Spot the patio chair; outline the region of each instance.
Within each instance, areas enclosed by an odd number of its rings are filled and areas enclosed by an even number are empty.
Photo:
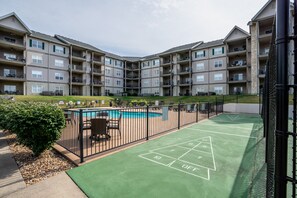
[[[112,119],[108,120],[107,130],[109,131],[110,129],[114,129],[119,131],[119,134],[121,138],[121,133],[120,126],[121,122],[122,114],[121,112],[118,119]]]
[[[97,117],[101,117],[100,118],[104,117],[105,118],[109,116],[108,112],[104,111],[101,111],[97,113]]]
[[[106,119],[98,118],[93,118],[95,119],[91,119],[91,134],[90,138],[92,141],[91,140],[91,144],[93,140],[96,141],[100,141],[100,139],[104,139],[105,141],[110,139],[110,135],[107,132],[107,123]]]

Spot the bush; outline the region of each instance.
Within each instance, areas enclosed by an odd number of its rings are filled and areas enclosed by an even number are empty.
[[[23,145],[28,147],[37,156],[47,149],[51,147],[53,143],[59,139],[61,134],[61,129],[65,127],[65,120],[63,112],[58,106],[46,103],[31,103],[21,102],[17,103],[6,105],[0,105],[0,113],[2,110],[3,106],[7,106],[5,111],[10,111],[4,119],[5,123],[6,122],[10,124],[6,124],[0,123],[3,128],[12,131],[10,132],[16,133],[18,142]]]
[[[138,100],[132,100],[129,102],[129,106],[144,106],[148,105],[148,102],[146,100],[142,99]]]

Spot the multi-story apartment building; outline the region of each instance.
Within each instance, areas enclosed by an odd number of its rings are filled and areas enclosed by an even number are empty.
[[[269,0],[249,22],[250,33],[236,26],[223,39],[207,42],[200,41],[175,47],[160,53],[144,57],[124,57],[101,50],[89,44],[59,35],[52,36],[30,30],[14,12],[10,14],[0,17],[0,94],[43,94],[48,92],[58,95],[89,95],[93,96],[117,94],[175,96],[192,95],[199,95],[212,93],[221,94],[258,94],[264,81],[266,66],[272,34],[272,26],[275,14],[275,0]],[[291,31],[293,27],[293,16],[291,12],[290,19]],[[290,65],[293,65],[293,59],[290,55]],[[291,73],[292,68],[288,68]],[[293,45],[290,50],[292,53]]]
[[[27,38],[26,43],[26,75],[25,94],[29,95],[34,94],[39,94],[45,91],[50,91],[58,95],[69,95],[69,73],[68,69],[69,61],[68,57],[69,55],[69,47],[64,43],[53,37],[37,32],[33,31]]]
[[[0,94],[26,94],[25,89],[26,73],[26,47],[27,35],[31,34],[31,30],[22,22],[22,20],[13,13],[0,17]]]

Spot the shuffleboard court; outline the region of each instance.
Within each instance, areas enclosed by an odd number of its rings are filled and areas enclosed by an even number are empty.
[[[92,162],[66,172],[85,193],[88,197],[160,197],[164,198],[169,197],[252,197],[256,194],[259,172],[262,168],[264,160],[264,154],[260,148],[264,146],[262,138],[263,133],[262,122],[259,116],[252,115],[230,114],[223,114],[204,121],[154,140],[149,141],[134,147]]]

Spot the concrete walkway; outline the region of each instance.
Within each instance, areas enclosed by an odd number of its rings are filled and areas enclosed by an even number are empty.
[[[24,182],[21,174],[10,150],[5,137],[4,138],[4,134],[0,130],[0,197],[3,197],[14,192],[25,188],[26,186],[25,182]]]
[[[87,197],[77,186],[65,172],[64,172],[33,185],[27,187],[24,181],[20,172],[7,143],[3,133],[0,130],[0,197],[13,198],[19,197],[22,198],[38,198],[42,197],[47,198],[55,198],[59,197],[66,198],[82,198]]]

